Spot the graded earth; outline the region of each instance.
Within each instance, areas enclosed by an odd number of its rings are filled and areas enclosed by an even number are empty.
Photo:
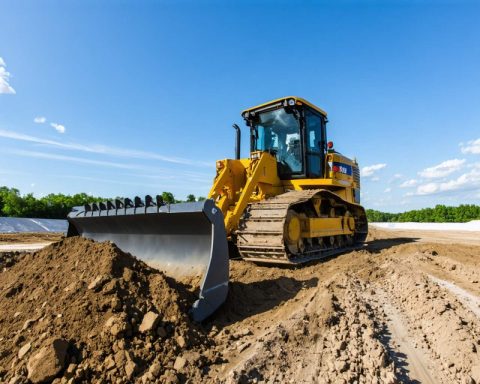
[[[7,252],[0,255],[0,381],[8,383],[49,382],[62,383],[98,382],[235,383],[259,382],[275,383],[393,383],[397,382],[446,383],[480,383],[480,269],[479,265],[480,237],[472,234],[382,230],[371,228],[366,249],[347,253],[325,261],[312,263],[301,268],[281,268],[234,260],[230,262],[230,287],[227,301],[213,316],[202,324],[195,324],[188,318],[188,310],[195,299],[195,279],[176,281],[153,269],[109,243],[98,243],[82,238],[61,239],[35,253]],[[56,241],[27,234],[25,243]],[[3,243],[22,243],[22,235],[14,240],[1,238]]]

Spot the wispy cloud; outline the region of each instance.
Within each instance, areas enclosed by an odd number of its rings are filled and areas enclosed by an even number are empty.
[[[475,140],[470,141],[466,144],[460,143],[462,153],[469,154],[467,153],[474,154],[480,154],[480,138]]]
[[[381,164],[376,164],[368,166],[366,166],[361,169],[361,173],[363,177],[367,177],[365,178],[371,177],[378,171],[386,167],[388,165],[384,163],[379,163]]]
[[[427,168],[419,172],[419,175],[423,177],[428,179],[435,178],[440,178],[445,177],[461,169],[463,164],[467,161],[464,159],[453,159],[451,160],[447,160],[435,166]]]
[[[16,92],[13,87],[11,87],[9,83],[11,75],[6,69],[6,64],[2,57],[0,57],[0,94],[15,94]]]
[[[68,156],[49,153],[41,152],[30,151],[20,150],[8,150],[8,149],[3,152],[10,154],[26,157],[55,160],[65,161],[86,164],[103,166],[115,168],[128,169],[143,169],[143,167],[136,165],[121,163],[89,159],[72,156]]]
[[[87,145],[76,143],[66,143],[53,140],[40,138],[11,131],[0,129],[0,137],[16,140],[51,146],[63,149],[113,156],[128,158],[133,158],[149,160],[157,160],[171,163],[196,166],[209,167],[213,166],[214,162],[195,161],[193,160],[166,156],[150,152],[127,149],[101,145]]]
[[[424,184],[418,186],[416,192],[410,193],[406,195],[427,195],[451,192],[454,191],[460,191],[465,192],[474,190],[478,190],[480,187],[480,164],[475,164],[470,172],[465,173],[454,179],[448,181],[442,182],[431,182]]]
[[[100,178],[78,175],[77,174],[68,176],[56,174],[49,176],[53,176],[62,178],[67,177],[88,180],[110,184],[141,185],[143,189],[146,186],[154,186],[157,188],[161,186],[166,189],[172,186],[192,187],[192,181],[196,189],[209,190],[210,186],[211,175],[207,174],[193,173],[187,171],[163,169],[156,167],[145,167],[144,165],[105,161],[89,159],[73,156],[68,156],[43,152],[12,149],[6,149],[3,153],[10,155],[40,159],[83,164],[94,166],[97,171],[99,167],[122,169],[127,171],[117,175],[119,179]],[[0,169],[0,174],[4,173],[17,175],[20,172],[2,172]],[[42,174],[44,176],[49,174]],[[140,182],[137,180],[144,180]]]
[[[418,180],[414,179],[410,179],[405,181],[399,186],[402,188],[407,188],[416,186],[418,184]]]
[[[62,134],[65,133],[66,129],[64,125],[52,122],[51,121],[50,126],[54,128],[57,132]],[[33,121],[38,124],[42,124],[46,123],[47,120],[46,117],[42,116],[36,116]]]
[[[46,122],[46,118],[42,116],[39,116],[35,117],[33,121],[34,121],[34,123],[40,124],[44,124]]]
[[[66,128],[64,127],[66,126],[56,123],[51,123],[50,126],[51,126],[59,133],[63,133],[61,134],[65,133]]]

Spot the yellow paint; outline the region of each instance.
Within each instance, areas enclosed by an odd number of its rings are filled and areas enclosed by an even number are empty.
[[[300,239],[302,233],[300,220],[297,215],[290,217],[287,224],[287,237],[288,237],[287,241],[292,244],[296,244]]]
[[[345,235],[349,235],[353,233],[348,226],[345,225],[344,217],[337,217],[333,218],[305,218],[302,223],[303,230],[302,231],[302,238],[312,238],[326,236]],[[350,217],[350,219],[354,219]]]
[[[323,110],[304,99],[296,96],[286,96],[288,97],[284,97],[273,100],[259,105],[246,109],[242,111],[242,115],[246,112],[250,112],[255,110],[262,109],[271,105],[282,103],[286,100],[293,99],[294,99],[297,105],[301,105],[304,104],[315,110],[320,113],[324,116],[327,117],[327,113]]]
[[[352,178],[340,178],[338,173],[334,173],[333,178],[303,179],[279,180],[277,172],[277,164],[274,156],[266,152],[253,152],[251,159],[232,160],[228,159],[217,161],[217,174],[208,197],[214,199],[217,205],[223,212],[226,230],[229,235],[238,228],[240,218],[245,209],[250,202],[260,201],[286,192],[290,190],[323,189],[330,190],[346,201],[353,202],[352,185]],[[326,220],[322,218],[320,221]],[[319,202],[317,204],[317,211]]]
[[[272,196],[282,193],[281,189],[279,188],[281,184],[277,174],[277,167],[276,158],[267,152],[255,152],[251,154],[251,159],[233,160],[222,160],[220,168],[217,161],[217,175],[208,197],[214,199],[217,205],[223,211],[227,234],[231,234],[237,228],[241,216],[248,204],[253,201],[259,201]]]

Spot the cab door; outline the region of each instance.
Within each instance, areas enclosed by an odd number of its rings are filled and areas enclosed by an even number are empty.
[[[306,109],[305,114],[305,141],[307,178],[320,178],[324,177],[323,173],[325,168],[324,166],[326,137],[325,132],[325,120],[323,116],[310,109]]]

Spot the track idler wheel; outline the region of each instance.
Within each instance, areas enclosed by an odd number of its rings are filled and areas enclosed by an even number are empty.
[[[302,234],[302,220],[299,214],[295,212],[290,210],[287,214],[286,221],[285,219],[284,233],[285,241],[288,247],[289,251],[293,254],[303,253],[305,247],[301,236]]]
[[[343,224],[344,228],[348,228],[351,232],[355,232],[355,220],[351,213],[348,211],[347,210],[343,219]]]

